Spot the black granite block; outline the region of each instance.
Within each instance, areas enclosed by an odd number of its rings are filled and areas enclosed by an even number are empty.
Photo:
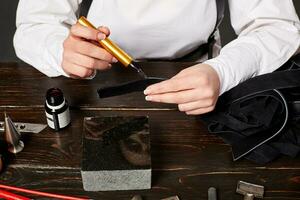
[[[88,191],[126,190],[149,189],[151,186],[151,164],[150,141],[149,126],[147,117],[95,117],[93,118],[84,118],[83,152],[81,173],[82,175],[84,189]]]

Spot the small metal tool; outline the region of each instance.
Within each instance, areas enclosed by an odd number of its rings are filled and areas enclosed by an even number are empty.
[[[8,145],[8,151],[12,153],[16,154],[22,151],[24,147],[24,144],[22,140],[21,142],[21,135],[10,118],[10,117],[5,114],[5,119],[4,128],[5,132],[4,133],[4,138]]]
[[[130,200],[142,200],[142,197],[140,195],[136,195]]]
[[[129,55],[116,44],[111,40],[107,37],[106,38],[102,40],[98,40],[98,43],[110,53],[119,61],[126,67],[130,67],[134,68],[143,79],[147,78],[146,74],[143,71],[138,64],[134,62],[133,58]],[[82,25],[83,26],[98,30],[97,29],[91,22],[90,22],[84,17],[83,16],[79,18],[78,23]]]
[[[14,124],[17,130],[21,133],[38,133],[40,132],[48,126],[44,124],[27,123],[18,122],[14,122]],[[0,132],[4,132],[4,122],[2,121],[0,121]]]
[[[244,195],[244,200],[253,200],[255,198],[263,198],[264,192],[264,186],[254,184],[245,182],[243,181],[239,181],[237,185],[237,187],[236,192],[240,194]]]
[[[180,200],[178,196],[174,196],[170,197],[162,199],[160,200]]]
[[[208,190],[208,200],[217,200],[217,192],[216,188],[212,187],[211,186]]]

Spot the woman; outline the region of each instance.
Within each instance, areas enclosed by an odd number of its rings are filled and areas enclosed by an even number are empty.
[[[94,0],[88,14],[89,19],[93,24],[106,25],[99,27],[98,31],[86,28],[76,23],[80,0],[45,0],[41,1],[29,0],[20,0],[17,13],[17,29],[14,40],[15,49],[18,56],[48,76],[64,76],[86,78],[93,75],[94,70],[105,70],[110,68],[112,63],[118,61],[105,50],[87,41],[92,40],[102,39],[108,36],[136,59],[173,59],[183,57],[196,49],[202,44],[206,43],[215,26],[216,18],[216,2],[211,0],[163,0],[159,1],[147,0],[140,1],[132,0]],[[218,56],[184,70],[169,80],[148,87],[144,92],[148,101],[178,104],[179,110],[194,115],[209,112],[214,109],[218,96],[243,81],[254,76],[274,71],[290,58],[300,47],[300,24],[292,0],[229,0],[231,19],[232,25],[239,37],[224,47]]]

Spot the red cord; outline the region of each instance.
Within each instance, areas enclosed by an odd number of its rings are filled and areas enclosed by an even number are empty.
[[[88,200],[84,198],[82,198],[73,197],[62,195],[54,194],[43,192],[42,192],[31,190],[20,188],[15,187],[11,186],[4,185],[0,184],[0,188],[6,189],[8,190],[12,190],[25,193],[36,195],[48,197],[60,199],[69,200]]]
[[[3,198],[7,200],[30,200],[29,198],[17,195],[3,190],[0,190],[0,198]]]

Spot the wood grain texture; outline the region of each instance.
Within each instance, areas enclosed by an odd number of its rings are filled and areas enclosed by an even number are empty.
[[[300,199],[300,158],[292,159],[284,157],[265,166],[254,164],[245,160],[232,162],[230,146],[226,145],[218,138],[208,133],[203,123],[198,119],[184,115],[176,111],[87,111],[71,110],[72,125],[57,134],[48,128],[39,134],[30,134],[26,135],[24,151],[14,157],[11,156],[8,167],[0,176],[0,183],[12,185],[50,192],[79,196],[87,196],[94,199],[129,199],[135,194],[141,194],[148,199],[159,199],[177,194],[184,200],[207,199],[207,189],[211,186],[218,188],[220,199],[242,199],[235,192],[237,181],[242,180],[266,186],[266,199],[282,199],[291,200]],[[84,192],[82,188],[80,169],[83,118],[90,116],[141,116],[148,115],[150,125],[153,171],[152,189],[144,191],[100,192]],[[9,115],[15,120],[39,123],[45,123],[43,109],[29,109],[6,109]]]
[[[137,79],[138,75],[132,70],[125,69],[120,66],[114,66],[112,71],[99,73],[94,80],[75,80],[62,77],[50,79],[28,65],[10,63],[0,64],[0,121],[4,118],[3,114],[5,110],[13,121],[33,123],[46,123],[43,107],[46,90],[51,87],[60,87],[64,92],[71,105],[71,112],[72,124],[58,134],[47,128],[39,134],[27,134],[23,135],[25,146],[24,150],[15,156],[5,154],[6,167],[0,175],[0,183],[49,192],[78,196],[84,196],[99,200],[131,199],[134,194],[141,194],[147,200],[156,200],[170,196],[178,195],[182,200],[190,200],[207,199],[207,189],[212,186],[218,188],[220,200],[239,200],[243,197],[235,193],[237,181],[241,180],[266,186],[266,194],[265,199],[292,200],[300,199],[300,157],[293,159],[284,156],[267,165],[258,165],[245,160],[233,162],[230,147],[219,138],[208,133],[204,123],[198,119],[183,114],[178,111],[175,105],[157,104],[145,102],[143,93],[135,93],[103,100],[99,100],[96,93],[98,87],[107,86]],[[138,191],[100,192],[83,192],[80,171],[82,146],[83,118],[94,116],[145,116],[149,116],[153,177],[152,190]],[[148,75],[166,77],[171,77],[192,63],[142,63],[141,65]],[[30,196],[35,199],[47,199],[43,198]],[[0,138],[0,145],[3,145]]]
[[[176,106],[172,105],[153,103],[149,103],[144,100],[145,96],[140,92],[128,94],[121,96],[104,99],[98,99],[97,89],[100,87],[105,87],[123,83],[139,79],[140,78],[136,71],[130,68],[125,68],[117,64],[113,66],[111,70],[103,72],[98,72],[97,76],[92,80],[77,80],[64,77],[53,78],[49,78],[30,66],[23,64],[7,63],[9,64],[0,64],[0,100],[1,98],[0,106],[3,107],[11,106],[16,107],[28,106],[35,107],[42,107],[44,104],[44,100],[47,89],[54,87],[58,87],[62,89],[66,98],[69,102],[71,106],[83,108],[166,108],[176,108]],[[140,63],[140,65],[148,76],[155,76],[167,78],[171,77],[186,67],[191,65],[191,63],[151,62],[153,63]]]

